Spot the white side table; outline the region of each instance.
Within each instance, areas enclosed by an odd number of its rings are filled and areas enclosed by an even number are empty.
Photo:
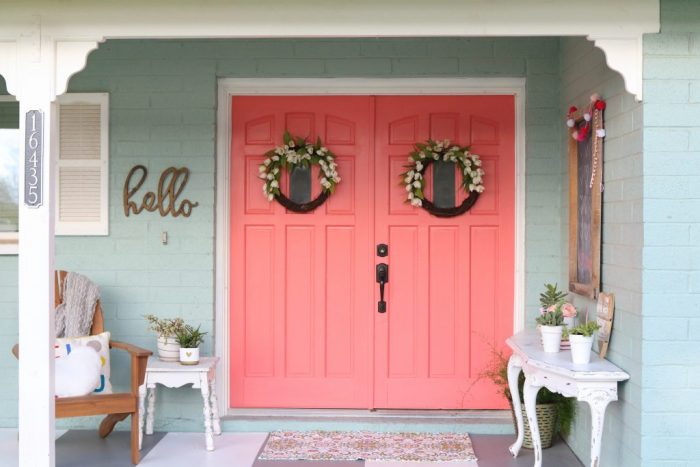
[[[139,389],[139,448],[141,447],[144,421],[144,414],[146,418],[146,434],[153,434],[153,425],[155,413],[156,385],[160,384],[169,388],[178,388],[191,383],[193,388],[202,391],[206,449],[210,452],[214,450],[213,434],[220,435],[221,431],[215,387],[216,367],[219,357],[202,357],[198,365],[182,365],[178,362],[164,362],[155,357],[149,357],[144,384]],[[148,394],[148,406],[146,411],[146,398]]]

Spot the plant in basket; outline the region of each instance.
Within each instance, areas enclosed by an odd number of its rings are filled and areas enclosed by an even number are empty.
[[[576,411],[576,398],[569,398],[557,393],[554,393],[543,387],[537,394],[536,405],[536,414],[543,449],[551,446],[554,435],[559,433],[565,435],[569,433]],[[514,426],[517,432],[517,425],[514,412],[512,395],[509,388],[507,374],[508,358],[503,351],[498,351],[492,345],[491,350],[492,358],[490,363],[479,375],[478,379],[488,379],[496,385],[500,393],[509,401],[513,415]],[[519,376],[518,385],[519,396],[521,403],[521,409],[524,422],[524,448],[533,448],[529,425],[523,402],[523,392],[525,377],[522,371]]]

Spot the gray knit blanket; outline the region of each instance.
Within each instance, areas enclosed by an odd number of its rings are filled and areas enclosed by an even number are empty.
[[[91,329],[96,303],[100,298],[100,292],[98,286],[81,274],[70,272],[66,275],[64,284],[58,284],[62,289],[63,302],[56,309],[55,317],[56,337],[79,337],[89,335]]]

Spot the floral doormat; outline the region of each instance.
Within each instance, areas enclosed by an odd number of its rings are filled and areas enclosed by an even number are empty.
[[[302,432],[278,431],[271,433],[262,452],[258,458],[262,460],[306,460],[353,461],[357,460],[376,461],[409,461],[432,462],[459,461],[476,461],[469,434],[443,433],[385,433],[363,432],[320,431]]]

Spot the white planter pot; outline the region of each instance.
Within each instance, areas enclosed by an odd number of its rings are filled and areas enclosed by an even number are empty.
[[[158,336],[157,346],[159,359],[163,361],[177,362],[179,359],[179,353],[180,345],[175,337],[170,337]]]
[[[197,365],[199,362],[199,348],[180,348],[179,353],[179,359],[181,364],[186,365]]]
[[[569,337],[571,348],[571,352],[572,362],[575,364],[579,364],[584,365],[589,363],[591,354],[593,340],[593,336],[571,335]]]
[[[563,326],[540,326],[540,330],[542,339],[543,348],[545,352],[550,353],[556,353],[560,351],[560,347],[562,336],[563,330]]]

